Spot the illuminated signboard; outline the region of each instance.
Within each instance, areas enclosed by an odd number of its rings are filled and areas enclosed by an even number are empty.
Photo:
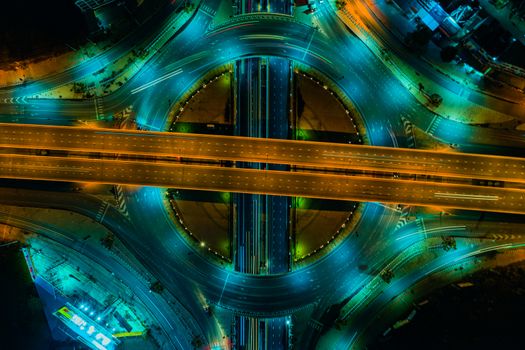
[[[93,349],[102,350],[112,350],[120,342],[112,336],[113,335],[81,311],[68,303],[53,314],[58,318],[70,329],[75,333],[77,339],[86,345]]]

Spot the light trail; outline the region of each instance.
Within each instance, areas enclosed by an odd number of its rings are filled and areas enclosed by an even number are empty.
[[[437,197],[445,198],[458,199],[464,199],[481,200],[496,201],[500,199],[501,198],[497,196],[479,195],[464,194],[448,193],[435,193],[434,196]]]
[[[182,69],[180,68],[176,70],[158,78],[150,82],[143,85],[132,90],[131,89],[131,94],[135,94],[146,89],[155,85],[172,77],[182,73]]]

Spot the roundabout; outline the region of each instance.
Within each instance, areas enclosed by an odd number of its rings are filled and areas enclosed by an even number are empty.
[[[140,45],[144,59],[120,87],[104,95],[87,98],[41,98],[52,89],[94,76],[107,57],[120,56],[115,47],[96,60],[87,61],[52,77],[0,90],[0,113],[23,123],[24,115],[49,125],[69,125],[85,121],[86,135],[79,127],[62,139],[65,146],[45,146],[51,137],[23,133],[22,141],[41,136],[38,145],[14,145],[15,136],[6,131],[0,146],[16,151],[3,153],[8,169],[16,169],[16,161],[41,148],[35,168],[48,161],[81,162],[87,165],[58,166],[63,174],[90,174],[99,160],[105,177],[114,174],[127,178],[110,191],[116,196],[115,204],[75,188],[57,192],[28,187],[5,188],[2,204],[70,210],[89,218],[112,233],[139,265],[151,274],[149,294],[137,287],[137,296],[155,316],[165,349],[362,349],[389,317],[406,311],[411,289],[434,274],[445,274],[484,255],[521,249],[524,243],[522,236],[506,234],[522,229],[523,185],[522,159],[517,157],[525,144],[525,138],[519,132],[475,126],[448,119],[418,100],[398,69],[379,55],[344,21],[336,3],[320,1],[310,14],[296,12],[289,3],[267,3],[267,9],[282,9],[286,14],[266,12],[246,13],[245,3],[206,0],[187,8],[183,23],[162,22],[150,45]],[[118,125],[127,130],[110,130],[107,124],[116,120],[116,115],[127,116]],[[157,187],[149,173],[162,173],[163,182]],[[440,149],[477,153],[480,158],[446,152]],[[135,169],[150,182],[140,182],[129,169]],[[19,179],[63,181],[55,176]],[[132,280],[114,256],[120,275]],[[179,143],[164,154],[162,148],[170,142]],[[248,181],[244,190],[227,190]],[[188,183],[207,178],[206,186]],[[75,149],[70,139],[85,140]],[[19,219],[18,226],[30,227],[29,222]],[[364,188],[357,196],[347,189]],[[187,186],[166,186],[179,180]],[[388,153],[387,148],[407,153]],[[94,183],[109,184],[96,177]],[[416,150],[422,145],[433,151]]]

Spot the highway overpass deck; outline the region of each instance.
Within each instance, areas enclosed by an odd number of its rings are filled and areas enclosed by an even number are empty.
[[[457,184],[426,182],[316,173],[311,173],[262,170],[155,162],[87,159],[79,158],[31,156],[20,155],[0,155],[0,177],[7,178],[134,185],[217,191],[263,194],[371,202],[398,203],[413,205],[525,214],[525,190],[506,188],[485,187]]]
[[[0,127],[0,147],[42,149],[118,154],[140,155],[151,157],[182,157],[202,159],[268,163],[372,171],[392,172],[410,174],[421,174],[437,176],[492,180],[525,183],[525,158],[406,149],[347,144],[269,139],[211,135],[123,130],[14,124],[2,123]]]

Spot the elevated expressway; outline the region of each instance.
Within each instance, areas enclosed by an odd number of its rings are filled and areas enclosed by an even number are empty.
[[[373,202],[398,203],[426,206],[432,205],[454,208],[525,214],[525,191],[520,189],[484,187],[459,184],[428,182],[367,177],[304,172],[293,172],[231,168],[212,166],[178,164],[163,162],[112,160],[92,159],[69,157],[50,157],[3,154],[0,157],[0,177],[5,178],[84,182],[94,182],[112,184],[143,185],[149,186],[265,194]]]
[[[122,154],[149,157],[175,157],[252,162],[371,171],[439,176],[472,179],[481,179],[525,183],[525,158],[445,152],[347,144],[269,139],[211,135],[106,129],[15,124],[1,123],[0,128],[0,147],[13,148],[59,150],[74,152]]]

